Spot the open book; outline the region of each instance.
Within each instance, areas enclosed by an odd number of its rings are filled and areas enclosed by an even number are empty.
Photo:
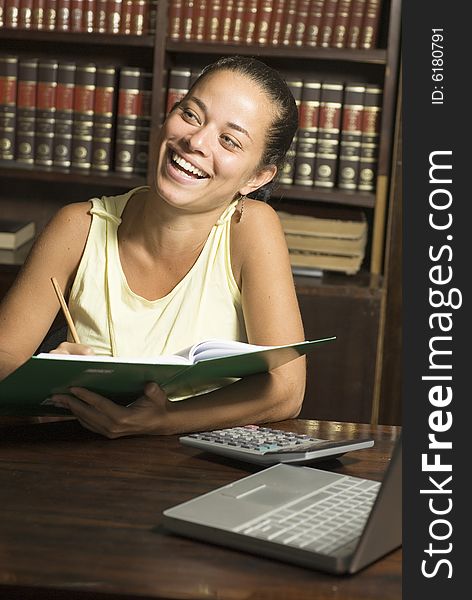
[[[176,400],[214,390],[247,375],[267,372],[313,350],[319,343],[334,340],[335,336],[281,346],[262,346],[233,341],[217,340],[206,340],[173,355],[157,357],[153,359],[82,355],[40,354],[31,358],[0,383],[0,415],[49,415],[68,414],[65,410],[48,405],[48,398],[55,393],[67,392],[71,386],[88,388],[120,404],[128,404],[140,396],[147,382],[154,381],[165,390],[170,400]]]

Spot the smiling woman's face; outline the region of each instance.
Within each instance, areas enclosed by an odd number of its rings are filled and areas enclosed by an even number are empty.
[[[168,117],[161,130],[155,183],[158,194],[169,204],[190,210],[200,211],[226,205],[239,193],[247,194],[274,177],[274,168],[267,171],[256,171],[264,150],[266,135],[274,115],[274,108],[264,92],[249,78],[236,72],[218,71],[203,79]]]

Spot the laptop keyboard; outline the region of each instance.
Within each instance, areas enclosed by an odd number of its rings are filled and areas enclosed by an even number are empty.
[[[277,509],[237,527],[235,531],[242,534],[323,554],[336,554],[336,551],[347,544],[356,542],[362,532],[381,484],[379,482],[345,476],[339,480],[318,491],[306,495]]]

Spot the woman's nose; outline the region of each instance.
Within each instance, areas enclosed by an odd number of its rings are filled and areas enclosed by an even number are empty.
[[[207,127],[203,126],[192,132],[186,137],[187,143],[190,151],[199,152],[206,157],[209,153],[210,145],[210,133]]]

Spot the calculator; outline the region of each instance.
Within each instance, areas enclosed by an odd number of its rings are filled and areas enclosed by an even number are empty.
[[[243,426],[189,434],[178,438],[181,443],[207,452],[214,453],[238,460],[264,465],[270,465],[278,463],[291,463],[304,464],[338,457],[350,451],[372,447],[375,442],[371,439],[356,439],[332,440],[320,439],[304,434],[253,425]]]

